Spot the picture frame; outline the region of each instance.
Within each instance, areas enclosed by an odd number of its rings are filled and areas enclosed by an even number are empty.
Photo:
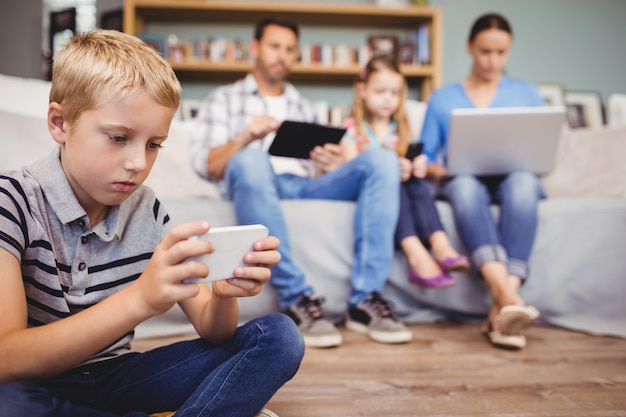
[[[566,91],[564,96],[565,100],[565,104],[568,110],[568,118],[572,115],[573,119],[570,119],[570,127],[583,127],[593,129],[601,129],[606,123],[603,104],[601,94],[596,91]]]
[[[370,49],[371,53],[371,57],[380,56],[382,55],[390,57],[395,60],[398,55],[398,37],[391,35],[372,35],[368,37],[368,45]]]
[[[565,107],[565,88],[562,84],[558,83],[537,83],[537,88],[540,94],[544,101],[545,105],[550,106],[558,106]]]
[[[195,119],[203,102],[202,100],[190,99],[183,99],[181,102],[181,116],[182,120],[191,120]]]

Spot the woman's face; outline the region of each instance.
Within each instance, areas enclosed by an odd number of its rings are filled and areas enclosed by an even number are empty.
[[[472,42],[468,44],[468,52],[473,59],[473,66],[472,71],[473,75],[486,81],[498,80],[503,73],[509,54],[512,41],[512,37],[508,32],[494,28],[479,32]]]

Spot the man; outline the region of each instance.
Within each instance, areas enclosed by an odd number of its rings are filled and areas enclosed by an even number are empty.
[[[281,262],[272,269],[271,283],[278,292],[280,306],[297,324],[307,345],[313,347],[328,347],[341,345],[342,337],[333,324],[325,318],[321,306],[324,298],[314,296],[313,288],[307,283],[303,271],[293,262],[288,235],[280,204],[281,199],[322,199],[356,201],[357,205],[355,217],[355,259],[351,281],[352,289],[346,321],[348,328],[367,334],[374,340],[385,343],[408,342],[413,335],[395,316],[390,305],[381,295],[390,269],[393,256],[393,234],[398,216],[399,174],[397,156],[388,150],[375,150],[364,153],[350,162],[343,161],[339,145],[328,144],[314,149],[309,160],[271,157],[267,151],[282,120],[316,122],[316,117],[312,107],[286,79],[298,53],[298,26],[291,22],[268,18],[257,23],[251,49],[255,67],[244,79],[218,89],[208,97],[199,113],[199,126],[192,141],[192,164],[200,176],[220,184],[223,195],[234,202],[237,219],[240,224],[260,223],[267,226],[272,234],[280,239]]]

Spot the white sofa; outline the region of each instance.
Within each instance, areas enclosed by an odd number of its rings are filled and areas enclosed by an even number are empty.
[[[626,296],[626,164],[623,159],[626,154],[626,126],[594,131],[564,131],[555,171],[542,180],[550,198],[541,202],[539,229],[530,262],[531,274],[521,293],[525,300],[541,310],[543,322],[575,330],[598,334],[626,337],[626,307],[623,300]],[[292,240],[294,258],[305,271],[317,294],[326,297],[325,309],[331,318],[340,322],[345,311],[352,260],[352,220],[354,205],[348,202],[296,200],[282,203]],[[214,226],[237,224],[231,203],[219,200],[215,187],[195,176],[188,163],[189,124],[175,120],[169,137],[147,182],[159,195],[175,223],[207,218]],[[3,130],[0,158],[0,171],[18,167],[46,154],[53,146],[45,122],[48,83],[0,75],[0,89],[5,97],[28,97],[20,102],[0,100],[0,124]],[[397,252],[385,293],[395,304],[401,318],[408,322],[434,321],[449,318],[469,319],[482,317],[489,307],[489,294],[485,285],[473,271],[458,275],[458,285],[447,289],[431,290],[418,288],[407,281],[407,264],[403,254]],[[193,331],[179,309],[175,308],[163,315],[152,319],[137,327],[137,337],[161,336]],[[278,309],[275,291],[269,285],[259,296],[241,300],[241,321]],[[446,202],[437,202],[441,218],[454,244],[462,250],[449,207]],[[414,128],[419,128],[419,120],[414,120]]]

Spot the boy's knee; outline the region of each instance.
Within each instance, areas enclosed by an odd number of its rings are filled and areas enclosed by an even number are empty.
[[[41,415],[41,410],[49,409],[52,405],[50,396],[43,395],[46,390],[33,384],[19,383],[8,383],[6,384],[0,384],[0,416],[24,416],[35,417]]]
[[[291,368],[295,373],[304,355],[305,347],[302,334],[293,320],[285,314],[278,313],[274,313],[267,316],[268,321],[267,325],[271,328],[273,333],[272,347],[276,356],[280,357],[286,368]]]

